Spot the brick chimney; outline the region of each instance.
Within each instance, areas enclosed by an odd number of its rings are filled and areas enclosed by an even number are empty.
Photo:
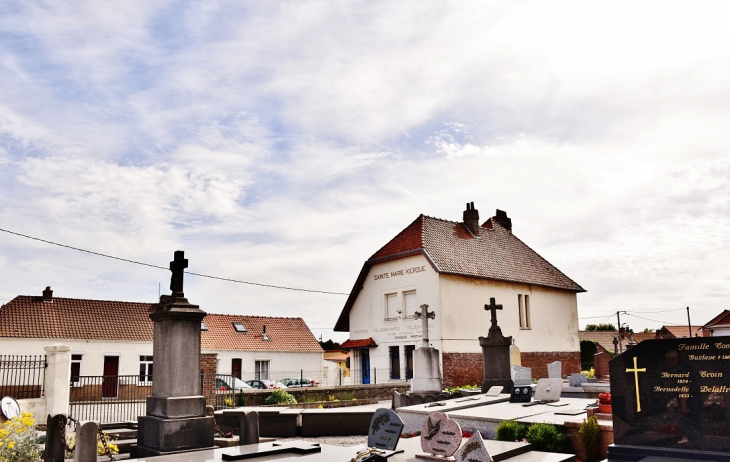
[[[42,298],[43,302],[48,303],[53,303],[53,291],[50,286],[47,286],[45,290],[42,293]]]
[[[466,204],[466,209],[463,213],[463,221],[467,228],[471,231],[473,235],[477,236],[480,232],[479,219],[479,215],[478,211],[474,207],[474,203],[472,202]]]
[[[512,222],[510,218],[508,217],[506,212],[498,209],[496,211],[495,219],[501,226],[510,231],[512,231]]]

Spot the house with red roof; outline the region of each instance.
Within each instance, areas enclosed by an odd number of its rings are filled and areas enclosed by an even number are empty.
[[[54,344],[63,344],[71,346],[72,378],[80,376],[122,375],[140,376],[141,382],[149,385],[148,377],[153,374],[153,324],[148,315],[157,308],[157,304],[55,297],[48,286],[41,296],[18,296],[0,308],[0,351],[4,354],[33,355],[44,354],[44,347]],[[323,351],[316,339],[302,319],[243,315],[207,314],[201,324],[201,353],[217,359],[216,372],[222,374],[233,374],[244,380],[257,378],[266,379],[300,375],[302,371],[322,371]]]
[[[547,376],[546,363],[562,360],[564,374],[580,371],[580,350],[578,334],[577,294],[585,290],[514,235],[511,219],[501,210],[480,225],[478,211],[471,202],[463,213],[463,222],[457,222],[421,215],[371,256],[364,264],[335,326],[335,331],[350,332],[350,339],[340,347],[350,349],[352,374],[361,374],[363,382],[368,383],[377,368],[378,383],[385,374],[391,380],[410,379],[413,375],[413,351],[420,346],[423,337],[422,321],[414,318],[415,311],[424,304],[437,315],[428,321],[428,336],[431,345],[440,350],[444,386],[482,383],[482,352],[478,338],[487,335],[490,324],[490,313],[483,308],[493,298],[504,308],[498,312],[498,323],[505,336],[512,336],[521,353],[522,365],[532,367],[536,377]]]
[[[705,336],[730,336],[730,310],[723,310],[723,312],[718,315],[700,328],[705,332]]]

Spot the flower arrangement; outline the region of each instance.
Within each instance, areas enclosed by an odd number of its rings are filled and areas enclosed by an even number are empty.
[[[0,461],[7,462],[19,462],[41,460],[41,452],[38,435],[34,428],[35,421],[30,413],[24,412],[19,417],[15,417],[0,426]]]
[[[605,393],[600,393],[599,396],[599,404],[607,405],[611,405],[612,403],[612,399],[610,391]]]

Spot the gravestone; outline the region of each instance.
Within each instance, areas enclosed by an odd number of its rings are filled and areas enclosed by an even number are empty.
[[[510,375],[513,382],[514,386],[531,385],[532,383],[532,369],[528,367],[524,367],[514,364],[510,364]]]
[[[64,438],[65,428],[68,423],[67,416],[63,414],[49,415],[47,417],[47,423],[46,440],[43,458],[44,462],[60,462],[64,461],[65,451],[65,446],[66,442]]]
[[[76,432],[76,442],[74,447],[73,460],[75,462],[97,462],[98,448],[99,426],[96,422],[86,421],[82,421],[77,425]]]
[[[422,320],[423,341],[421,346],[413,352],[413,377],[411,380],[411,393],[436,393],[441,392],[443,384],[440,371],[439,360],[439,351],[429,345],[428,322],[429,319],[435,319],[435,313],[427,311],[428,305],[424,304],[420,306],[421,311],[415,313],[414,318]]]
[[[514,386],[511,391],[509,402],[512,403],[527,403],[531,402],[532,398],[532,387],[528,385],[523,385],[519,386]]]
[[[248,412],[242,412],[239,416],[239,445],[259,444],[259,413],[255,411],[250,411]]]
[[[493,460],[489,453],[479,432],[475,431],[471,437],[459,450],[455,455],[455,460],[458,462],[490,462]]]
[[[510,377],[510,347],[512,344],[512,337],[504,337],[500,328],[497,324],[497,310],[502,310],[502,305],[497,305],[494,298],[490,298],[490,304],[483,307],[491,312],[491,326],[487,337],[479,337],[479,342],[483,352],[483,375],[482,392],[485,393],[491,386],[502,386],[506,389],[512,389],[513,383]]]
[[[562,379],[553,378],[543,379],[538,380],[535,392],[535,400],[546,402],[554,402],[559,401],[562,391],[562,386],[563,384]]]
[[[421,449],[432,456],[439,456],[439,460],[443,460],[443,457],[450,457],[458,450],[462,440],[462,432],[458,423],[448,418],[446,414],[439,412],[431,412],[423,425],[421,432]],[[424,458],[423,455],[415,455],[419,458]],[[432,457],[424,457],[429,459]]]
[[[550,362],[547,366],[548,372],[548,378],[555,378],[562,379],[562,365],[561,361],[555,361],[551,363]]]
[[[151,396],[147,397],[146,415],[138,418],[138,444],[130,451],[133,458],[149,457],[182,451],[212,447],[214,438],[214,417],[206,415],[206,403],[200,378],[200,326],[206,313],[197,306],[189,303],[183,292],[183,276],[188,264],[183,251],[176,251],[170,269],[172,273],[170,287],[172,295],[162,295],[156,310],[149,315],[154,324],[153,351],[155,369]]]
[[[374,413],[372,418],[368,435],[368,447],[389,450],[393,452],[396,448],[403,429],[404,425],[400,417],[393,410],[381,408]]]
[[[568,379],[568,383],[570,387],[582,387],[583,384],[588,382],[587,378],[584,374],[580,373],[573,373]]]
[[[610,372],[614,435],[614,445],[609,446],[609,459],[614,460],[638,460],[642,457],[665,457],[718,461],[730,461],[730,347],[730,337],[697,337],[677,339],[653,339],[644,341],[609,361]]]

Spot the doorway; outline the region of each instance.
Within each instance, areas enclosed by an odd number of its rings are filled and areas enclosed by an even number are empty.
[[[361,358],[362,380],[362,384],[367,385],[365,384],[370,384],[370,366],[369,349],[363,348],[361,351]]]
[[[242,371],[242,359],[240,358],[233,358],[232,361],[232,375],[240,379],[241,379]]]
[[[104,359],[102,386],[102,398],[115,398],[118,394],[118,383],[119,361],[119,356],[105,356]]]
[[[406,368],[406,379],[409,380],[413,378],[413,353],[415,349],[415,345],[405,345],[404,348],[405,352]]]

